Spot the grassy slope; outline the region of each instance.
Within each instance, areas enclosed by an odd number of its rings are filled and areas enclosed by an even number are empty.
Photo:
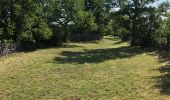
[[[160,78],[165,74],[156,69],[165,64],[158,61],[158,57],[151,54],[147,52],[148,50],[137,48],[139,47],[129,47],[127,43],[122,43],[107,36],[103,41],[91,43],[71,43],[65,48],[55,48],[40,50],[34,52],[26,53],[21,53],[15,54],[11,56],[2,58],[0,60],[0,99],[24,100],[29,99],[27,100],[44,99],[42,100],[51,99],[71,99],[73,100],[86,99],[117,100],[142,100],[140,99],[149,100],[154,99],[161,100],[163,99],[168,100],[170,97],[169,95],[162,91],[162,84]]]

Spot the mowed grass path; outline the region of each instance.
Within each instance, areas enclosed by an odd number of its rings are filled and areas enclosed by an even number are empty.
[[[167,63],[165,62],[159,62],[158,56],[154,55],[155,54],[151,50],[143,49],[136,47],[130,47],[128,43],[117,40],[110,37],[106,37],[102,41],[98,41],[89,43],[69,43],[68,46],[61,48],[55,48],[40,50],[28,53],[20,53],[11,55],[11,56],[0,58],[0,100],[52,100],[50,99],[59,100],[124,100],[169,100],[170,96],[167,89],[166,93],[163,86],[168,87],[162,83],[162,79],[161,77],[165,75],[165,73],[161,73],[159,69]]]

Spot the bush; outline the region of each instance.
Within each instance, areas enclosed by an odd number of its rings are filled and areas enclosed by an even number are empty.
[[[20,49],[24,51],[33,51],[37,49],[36,43],[33,41],[23,41],[21,44],[21,48]]]
[[[98,40],[102,39],[103,36],[99,34],[95,33],[89,33],[83,34],[79,33],[81,34],[72,34],[69,38],[70,41],[75,42],[82,42],[91,41]]]

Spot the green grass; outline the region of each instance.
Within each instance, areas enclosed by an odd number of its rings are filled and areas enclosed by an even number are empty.
[[[86,43],[69,43],[68,46],[61,48],[53,48],[41,50],[36,51],[28,53],[20,53],[11,55],[6,57],[0,58],[0,100],[52,100],[50,99],[63,100],[127,100],[169,100],[170,96],[170,87],[168,79],[169,72],[167,67],[163,70],[162,66],[166,65],[168,61],[160,62],[158,56],[152,50],[144,49],[137,47],[130,47],[128,43],[117,40],[110,37],[106,37],[101,41],[92,42]]]

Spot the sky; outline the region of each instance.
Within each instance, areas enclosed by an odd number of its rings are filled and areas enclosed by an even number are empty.
[[[156,6],[162,3],[163,2],[167,1],[170,2],[170,0],[159,0],[155,2],[154,5],[155,6]]]
[[[153,6],[158,7],[162,2],[166,2],[166,1],[170,2],[170,0],[157,0],[154,4],[150,4]],[[114,8],[113,11],[117,11],[121,8]]]

